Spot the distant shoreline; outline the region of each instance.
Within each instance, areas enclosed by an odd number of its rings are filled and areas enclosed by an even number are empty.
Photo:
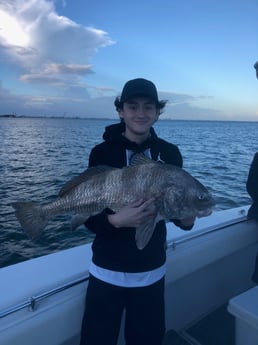
[[[5,115],[0,115],[0,117],[14,118],[18,116],[11,114],[3,114]]]
[[[67,116],[60,116],[48,115],[50,116],[44,115],[31,115],[33,116],[27,115],[5,114],[0,114],[0,119],[3,118],[13,118],[17,119],[21,118],[34,119],[62,119],[83,120],[97,120],[101,121],[105,120],[116,121],[120,121],[117,118],[103,117],[102,118],[96,117]],[[242,122],[257,123],[258,121],[254,120],[231,120],[227,119],[223,120],[219,119],[218,120],[210,119],[190,119],[168,118],[164,118],[160,117],[158,121],[178,121],[185,122],[189,121],[202,122],[237,122],[241,123]]]
[[[104,118],[106,117],[100,118],[87,117],[73,116],[55,116],[31,115],[24,115],[6,114],[0,114],[0,118],[36,118],[53,119],[79,119],[96,120],[115,120],[112,118]]]

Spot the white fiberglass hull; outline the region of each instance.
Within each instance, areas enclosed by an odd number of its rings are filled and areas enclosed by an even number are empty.
[[[193,230],[189,232],[182,231],[168,223],[168,238],[166,286],[166,299],[167,329],[180,330],[215,308],[228,302],[230,298],[237,295],[253,286],[251,278],[254,267],[255,256],[258,250],[258,234],[256,222],[246,220],[247,206],[224,211],[216,212],[209,217],[197,220]],[[0,269],[0,345],[18,345],[22,344],[31,345],[78,345],[81,321],[83,315],[85,294],[87,285],[88,269],[91,258],[91,244],[88,244]],[[123,345],[123,338],[121,329],[119,345]]]

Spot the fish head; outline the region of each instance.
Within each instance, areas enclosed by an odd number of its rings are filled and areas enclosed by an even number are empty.
[[[167,219],[183,219],[189,217],[204,217],[210,215],[215,205],[215,202],[211,194],[206,187],[201,184],[198,180],[193,178],[189,181],[192,183],[178,184],[172,185],[167,188],[164,195],[163,204],[164,214]]]

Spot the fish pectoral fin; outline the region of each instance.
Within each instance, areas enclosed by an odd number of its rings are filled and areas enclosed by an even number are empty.
[[[157,222],[157,216],[150,221],[136,228],[136,230],[135,239],[137,248],[141,250],[145,248],[152,236],[156,226]]]
[[[89,217],[90,216],[86,216],[81,214],[76,214],[78,215],[73,216],[71,222],[71,227],[72,231],[75,231],[78,227],[86,222]]]

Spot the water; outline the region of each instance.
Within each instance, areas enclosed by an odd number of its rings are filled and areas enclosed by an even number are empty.
[[[70,232],[69,217],[59,217],[50,223],[39,239],[34,242],[27,239],[15,217],[10,203],[17,200],[46,201],[53,200],[64,183],[81,172],[87,167],[89,153],[92,147],[101,141],[104,127],[116,121],[110,120],[76,119],[20,118],[0,118],[0,267],[2,267],[88,242],[94,237],[83,226],[75,232]],[[242,122],[181,121],[160,121],[155,124],[155,131],[165,139],[178,145],[184,158],[184,166],[189,172],[200,180],[213,194],[216,200],[216,209],[221,210],[248,204],[251,202],[245,188],[249,167],[254,154],[258,149],[257,141],[258,123]]]

